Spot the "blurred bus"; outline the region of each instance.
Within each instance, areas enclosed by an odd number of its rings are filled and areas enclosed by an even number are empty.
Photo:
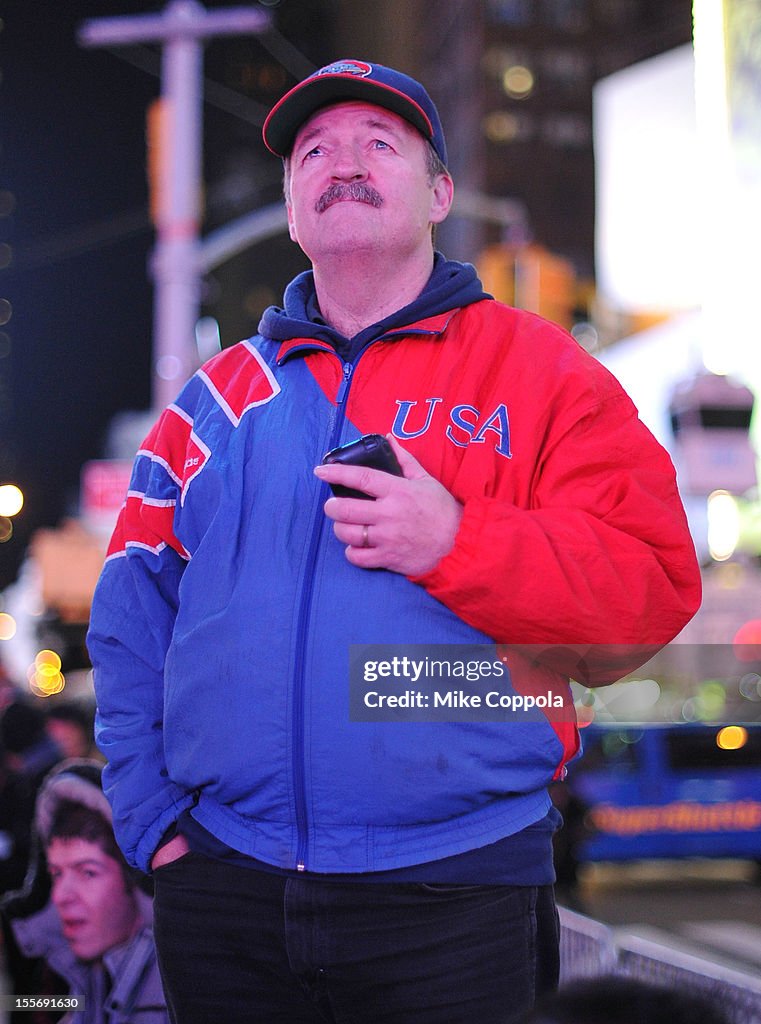
[[[618,861],[649,858],[710,857],[761,860],[761,725],[591,725],[582,730],[583,757],[569,766],[567,785],[585,808],[585,832],[575,856],[581,861]]]

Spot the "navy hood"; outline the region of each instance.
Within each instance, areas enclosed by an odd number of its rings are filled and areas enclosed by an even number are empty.
[[[306,337],[328,342],[346,359],[350,353],[355,353],[366,344],[390,330],[491,297],[484,291],[474,265],[448,260],[440,253],[436,251],[431,275],[421,294],[411,303],[375,324],[369,326],[352,339],[347,339],[321,319],[315,290],[313,272],[307,271],[297,276],[288,286],[284,295],[284,309],[272,306],[265,310],[258,329],[261,336],[277,342]]]

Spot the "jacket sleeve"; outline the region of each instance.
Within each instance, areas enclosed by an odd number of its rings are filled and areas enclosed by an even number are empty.
[[[151,859],[163,835],[194,799],[169,779],[165,763],[163,734],[164,664],[172,635],[178,603],[178,589],[188,554],[174,533],[174,513],[181,496],[181,471],[186,453],[181,431],[170,406],[137,454],[126,504],[122,508],[93,601],[87,644],[94,668],[94,685],[97,705],[96,741],[107,762],[103,774],[103,788],[112,805],[115,836],[129,864],[148,872]]]
[[[562,400],[548,421],[562,424],[561,432],[551,430],[539,456],[526,508],[490,495],[465,498],[463,517],[453,550],[431,571],[415,580],[458,615],[499,642],[512,645],[590,686],[611,682],[643,663],[678,633],[700,607],[700,572],[669,456],[641,422],[630,399],[615,385],[602,400],[569,417]]]

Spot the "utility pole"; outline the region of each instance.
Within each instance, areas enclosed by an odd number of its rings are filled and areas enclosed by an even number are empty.
[[[168,405],[197,367],[195,328],[200,308],[200,284],[203,267],[199,246],[202,170],[202,106],[203,42],[217,35],[261,34],[271,25],[268,13],[249,7],[206,10],[198,0],[171,0],[160,14],[102,18],[84,21],[77,38],[82,46],[96,48],[155,42],[162,44],[161,97],[164,159],[161,166],[160,203],[155,247],[150,267],[154,284],[154,323],[152,384],[152,404],[157,411]]]

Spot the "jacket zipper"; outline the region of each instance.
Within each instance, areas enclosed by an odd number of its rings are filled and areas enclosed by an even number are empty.
[[[308,822],[306,792],[304,746],[305,682],[305,661],[308,636],[307,632],[312,602],[314,573],[322,535],[327,526],[321,518],[322,500],[315,510],[305,574],[305,581],[301,593],[297,630],[297,642],[294,672],[294,683],[292,717],[292,765],[294,784],[294,797],[297,833],[296,870],[301,872],[306,870],[306,853],[308,842]],[[342,377],[336,397],[337,412],[331,433],[328,451],[338,444],[345,419],[345,400],[356,364],[344,363]]]

